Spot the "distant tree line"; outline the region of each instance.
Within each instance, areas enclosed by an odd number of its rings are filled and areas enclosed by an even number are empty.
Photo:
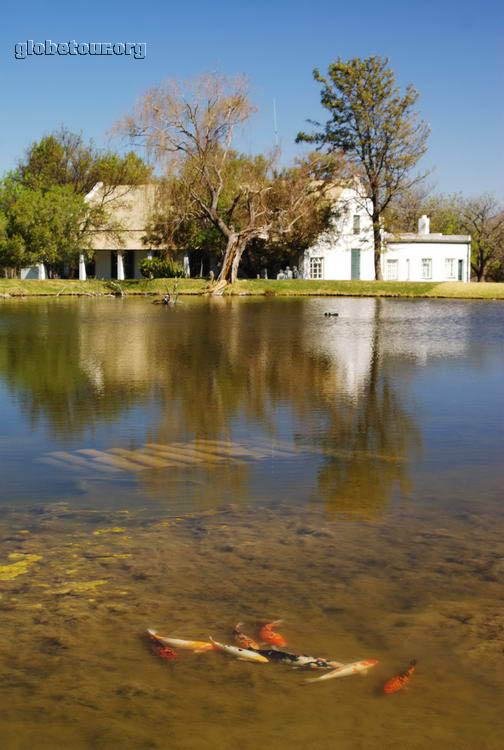
[[[236,131],[249,122],[254,112],[245,79],[214,74],[202,76],[184,85],[171,80],[144,93],[131,113],[116,124],[115,131],[135,147],[142,147],[150,163],[131,151],[124,156],[102,150],[63,127],[30,146],[16,168],[0,181],[0,269],[15,274],[21,267],[43,262],[56,272],[76,273],[80,251],[90,254],[92,232],[106,228],[121,244],[121,227],[113,218],[113,204],[132,187],[152,181],[157,185],[155,206],[145,229],[144,246],[157,249],[164,259],[183,249],[202,259],[212,257],[217,264],[220,282],[235,281],[239,267],[249,275],[291,264],[330,226],[336,210],[330,197],[333,186],[358,185],[373,227],[376,279],[380,278],[383,229],[394,232],[416,231],[416,221],[423,212],[431,216],[431,232],[472,235],[472,273],[477,280],[504,280],[504,206],[489,194],[467,198],[461,195],[434,195],[424,181],[428,173],[415,171],[427,148],[428,128],[414,109],[419,93],[410,85],[401,93],[387,58],[374,57],[339,60],[331,64],[325,77],[316,69],[313,77],[321,86],[321,103],[329,117],[325,124],[309,120],[316,129],[313,133],[299,132],[296,141],[315,144],[315,149],[289,166],[280,166],[278,150],[253,156],[241,153],[236,145]],[[85,202],[85,196],[99,181],[105,186],[95,201]]]

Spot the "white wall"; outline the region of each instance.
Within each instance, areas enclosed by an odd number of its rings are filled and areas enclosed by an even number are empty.
[[[340,215],[334,219],[332,229],[320,236],[314,245],[305,252],[300,264],[303,270],[303,278],[310,278],[310,258],[323,258],[323,279],[351,279],[352,255],[352,249],[360,251],[360,280],[374,280],[374,253],[372,223],[368,212],[371,208],[369,200],[360,198],[354,189],[344,189],[338,199],[338,205],[340,209]],[[354,215],[360,216],[360,233],[354,233]]]
[[[389,242],[381,260],[383,279],[389,279],[389,266],[388,261],[397,261],[398,281],[458,281],[458,264],[459,260],[463,261],[463,281],[469,281],[468,255],[470,248],[469,243],[461,242],[439,242],[428,241],[424,242]],[[422,259],[431,259],[432,274],[430,279],[423,277]],[[449,275],[445,259],[453,259],[454,275]]]
[[[322,279],[331,280],[350,280],[352,276],[352,249],[360,251],[360,270],[359,279],[364,280],[374,280],[374,249],[372,223],[370,216],[371,204],[369,200],[360,198],[355,189],[344,189],[336,202],[341,208],[341,215],[334,219],[332,229],[320,235],[316,242],[304,254],[300,260],[303,278],[315,278],[311,272],[311,259],[322,259]],[[388,261],[397,261],[397,281],[458,281],[458,260],[463,261],[463,281],[470,282],[470,242],[470,238],[445,236],[438,235],[440,241],[436,241],[436,235],[428,233],[429,225],[428,217],[421,217],[420,221],[422,234],[402,236],[402,241],[389,235],[384,237],[385,250],[381,259],[382,275],[385,280],[389,279],[389,272],[392,268]],[[422,259],[432,259],[430,279],[423,277]],[[354,234],[354,215],[360,215],[360,233]],[[454,273],[449,275],[445,259],[453,259]]]

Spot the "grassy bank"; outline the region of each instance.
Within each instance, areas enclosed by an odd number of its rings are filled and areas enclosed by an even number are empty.
[[[504,283],[420,282],[281,280],[264,280],[241,280],[225,289],[224,295],[307,296],[361,296],[486,299],[504,299]],[[11,279],[0,279],[0,295],[9,295],[13,297],[35,296],[98,295],[116,293],[120,288],[127,294],[147,294],[160,295],[165,294],[173,288],[173,280],[155,279],[128,280],[119,283],[93,280],[82,282],[75,280],[47,280],[43,281]],[[182,279],[177,286],[181,294],[200,294],[211,290],[211,286],[207,281],[199,279]]]

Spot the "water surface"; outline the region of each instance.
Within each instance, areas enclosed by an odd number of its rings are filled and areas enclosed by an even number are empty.
[[[495,302],[352,299],[183,299],[172,309],[140,299],[7,300],[0,305],[0,447],[2,486],[0,501],[2,648],[2,746],[8,748],[54,748],[56,741],[72,748],[256,748],[267,743],[278,750],[297,748],[501,748],[504,725],[500,709],[504,661],[504,558],[502,493],[504,306]],[[371,657],[381,663],[366,675],[307,685],[305,673],[273,664],[253,665],[215,653],[196,655],[182,651],[175,663],[156,658],[143,634],[147,626],[181,638],[215,638],[230,643],[232,626],[240,620],[252,636],[261,623],[279,618],[291,650],[348,662]],[[383,683],[413,660],[419,661],[409,689],[389,697],[381,693]]]

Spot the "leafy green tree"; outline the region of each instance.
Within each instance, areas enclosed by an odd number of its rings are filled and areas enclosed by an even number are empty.
[[[120,236],[121,226],[112,220],[110,210],[112,203],[117,204],[133,187],[148,181],[153,169],[133,152],[121,156],[113,152],[98,150],[92,142],[86,145],[82,136],[62,128],[31,145],[15,171],[5,177],[0,187],[0,208],[4,216],[4,236],[0,240],[0,266],[18,268],[33,263],[67,263],[72,267],[76,266],[78,253],[89,248],[92,232],[106,227],[113,236]],[[100,182],[101,188],[93,202],[85,202],[84,197]]]
[[[16,199],[10,203],[4,216],[4,237],[0,247],[1,264],[6,267],[11,266],[17,267],[39,263],[74,262],[82,247],[83,239],[80,228],[87,212],[87,207],[82,196],[76,195],[70,186],[55,186],[44,192],[23,187],[16,191]]]
[[[63,186],[71,186],[76,194],[84,196],[99,182],[103,183],[110,195],[117,186],[132,186],[142,184],[149,180],[152,173],[152,167],[148,165],[132,151],[123,156],[110,151],[101,151],[91,142],[86,144],[81,134],[76,134],[63,127],[58,131],[44,137],[39,141],[33,143],[27,150],[24,158],[19,163],[14,177],[24,186],[36,190],[45,191],[56,185]]]
[[[365,59],[355,58],[345,61],[340,58],[329,66],[327,77],[322,76],[317,68],[313,73],[314,79],[322,85],[321,104],[331,115],[324,127],[318,122],[310,120],[311,124],[323,129],[311,134],[299,133],[295,141],[315,143],[331,152],[342,153],[349,159],[363,191],[363,207],[372,219],[375,257],[375,278],[381,279],[382,225],[385,210],[394,197],[408,190],[425,178],[426,174],[413,175],[412,171],[426,151],[429,129],[413,110],[419,94],[410,84],[402,96],[395,84],[395,75],[388,66],[389,60],[374,55]]]

